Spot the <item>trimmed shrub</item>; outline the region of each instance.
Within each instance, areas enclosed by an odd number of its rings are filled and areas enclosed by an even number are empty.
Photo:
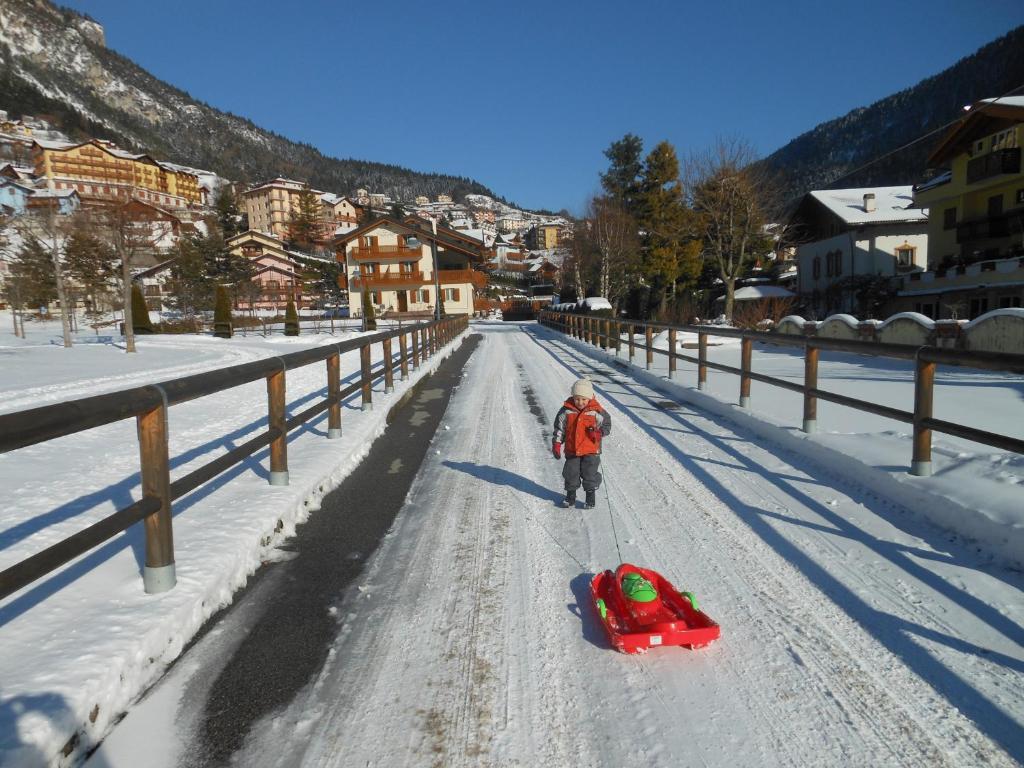
[[[231,309],[231,303],[226,288],[221,285],[217,285],[216,292],[214,318],[214,336],[221,338],[231,338],[232,334]]]
[[[366,330],[377,330],[375,314],[370,291],[364,290],[362,293],[362,308],[364,319],[364,326]]]
[[[151,334],[156,333],[150,319],[149,310],[140,286],[133,284],[131,295],[132,327],[135,334]]]
[[[299,321],[294,301],[290,299],[287,305],[285,315],[285,330],[284,332],[286,336],[299,336],[300,330]]]

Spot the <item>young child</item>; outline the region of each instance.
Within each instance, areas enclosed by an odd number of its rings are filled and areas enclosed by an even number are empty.
[[[586,496],[586,508],[594,508],[596,501],[596,491],[602,481],[599,470],[602,439],[610,434],[611,428],[610,416],[595,399],[592,382],[582,377],[573,384],[570,397],[565,401],[555,417],[552,450],[555,459],[561,459],[563,443],[565,450],[565,462],[563,473],[566,495],[562,504],[565,508],[574,506],[577,490],[582,483]]]

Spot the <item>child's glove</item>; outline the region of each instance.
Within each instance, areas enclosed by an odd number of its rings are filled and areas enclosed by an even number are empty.
[[[562,444],[559,442],[553,442],[552,447],[552,453],[556,459],[561,459],[561,452]]]

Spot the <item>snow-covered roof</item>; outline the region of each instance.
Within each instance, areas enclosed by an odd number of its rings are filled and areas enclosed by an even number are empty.
[[[1024,96],[1004,96],[1002,97],[981,99],[980,101],[984,103],[997,103],[1003,105],[1019,107],[1024,107]]]
[[[913,204],[913,189],[911,185],[902,186],[811,191],[809,195],[822,204],[847,224],[872,224],[898,222],[922,222],[927,220],[927,209],[910,208]],[[865,194],[873,194],[875,198],[875,207],[873,211],[865,211],[864,198]]]
[[[734,294],[734,300],[750,300],[770,298],[791,298],[796,295],[792,292],[779,286],[765,285],[758,285],[754,286],[747,286],[737,289]]]
[[[915,186],[913,189],[918,192],[934,188],[949,183],[952,179],[952,171],[946,171],[929,180]]]
[[[602,297],[589,297],[584,299],[579,303],[591,310],[606,309],[612,309],[612,306],[606,298]]]

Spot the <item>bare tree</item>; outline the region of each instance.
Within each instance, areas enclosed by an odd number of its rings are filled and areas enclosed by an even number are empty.
[[[698,215],[698,227],[704,250],[704,257],[715,265],[726,289],[725,316],[731,322],[734,306],[735,284],[758,255],[771,249],[766,227],[771,221],[771,214],[778,209],[775,192],[776,187],[764,171],[752,165],[757,156],[751,145],[741,139],[718,139],[713,147],[690,158],[686,171],[686,185],[691,204]]]
[[[159,251],[163,242],[170,236],[177,221],[172,215],[129,196],[126,200],[100,209],[94,214],[101,229],[109,241],[119,263],[126,348],[126,352],[132,353],[136,351],[131,308],[132,270],[143,256],[152,255]]]
[[[595,198],[589,203],[587,216],[590,222],[588,234],[592,241],[597,257],[597,286],[599,295],[607,298],[617,311],[620,302],[639,278],[641,253],[636,220],[615,200],[607,198]]]

